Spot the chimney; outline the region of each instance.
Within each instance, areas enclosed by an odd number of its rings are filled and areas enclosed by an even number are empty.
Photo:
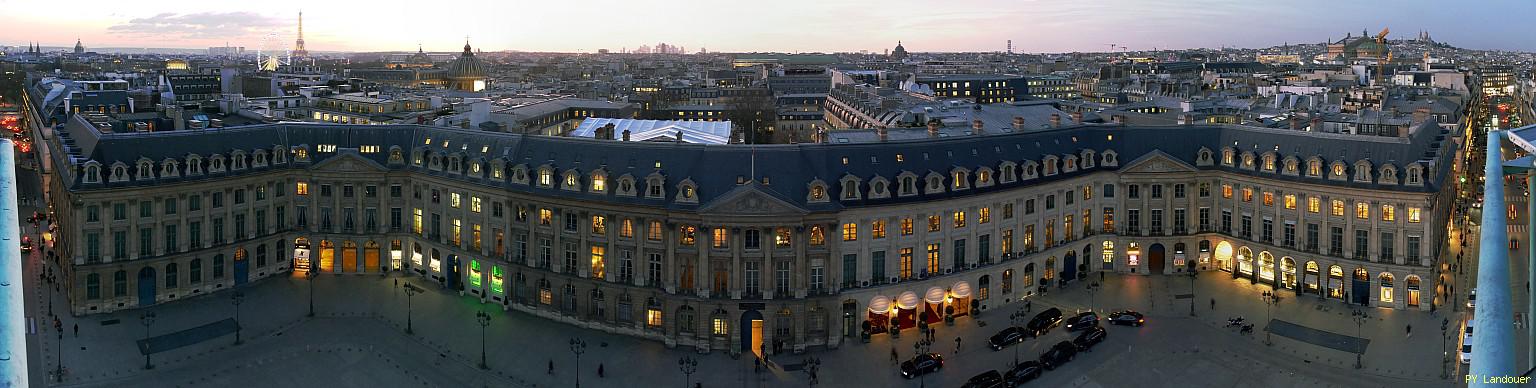
[[[1025,123],[1025,119],[1020,116],[1015,116],[1012,120],[1012,126],[1015,131],[1022,130]]]
[[[930,119],[927,124],[927,131],[929,136],[934,138],[938,137],[939,133],[939,129],[941,126],[941,122],[937,119]]]
[[[1310,131],[1322,132],[1322,128],[1323,118],[1319,115],[1313,117],[1311,121],[1311,126]]]
[[[1083,122],[1083,115],[1080,111],[1071,113],[1071,118],[1074,125],[1081,125]]]
[[[631,137],[631,132],[628,128],[622,132],[622,141],[629,142]]]
[[[1124,115],[1120,115],[1116,114],[1118,115],[1113,115],[1111,116],[1112,122],[1116,124],[1123,125],[1124,123]]]
[[[1400,138],[1406,138],[1410,137],[1412,125],[1401,125],[1400,124],[1398,134]]]
[[[1294,117],[1289,120],[1290,128],[1292,130],[1299,130],[1300,128],[1300,122],[1299,118]]]
[[[972,135],[980,135],[983,133],[984,123],[982,120],[976,119],[972,121]]]
[[[614,123],[609,123],[604,125],[603,129],[603,140],[609,140],[613,139],[615,127]]]
[[[680,130],[675,133],[675,141],[678,143],[683,143],[683,132]]]
[[[888,140],[888,130],[884,127],[878,127],[876,130],[878,137],[879,141],[884,142]]]
[[[1054,113],[1050,115],[1050,121],[1051,127],[1059,127],[1061,123],[1061,119],[1059,114]]]

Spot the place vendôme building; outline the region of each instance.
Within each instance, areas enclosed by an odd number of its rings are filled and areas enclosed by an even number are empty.
[[[945,136],[921,129],[838,131],[829,144],[712,145],[548,137],[415,125],[268,124],[192,131],[106,134],[77,114],[51,139],[56,174],[51,179],[72,314],[85,315],[173,302],[306,268],[326,273],[374,273],[399,269],[471,298],[555,320],[707,351],[796,351],[858,339],[866,329],[877,334],[978,313],[1035,294],[1040,288],[1100,271],[1155,276],[1201,271],[1266,284],[1300,295],[1392,308],[1429,310],[1435,299],[1433,263],[1448,222],[1451,150],[1440,127],[1426,121],[1397,136],[1370,136],[1226,125],[1135,126],[1122,124],[982,123]]]

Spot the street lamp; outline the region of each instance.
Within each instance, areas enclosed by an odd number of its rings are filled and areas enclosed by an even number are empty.
[[[235,321],[236,325],[235,332],[236,336],[235,345],[239,345],[243,343],[241,336],[240,311],[239,306],[243,303],[244,295],[243,291],[237,290],[231,295],[231,302],[235,308]]]
[[[1357,338],[1360,338],[1363,334],[1363,323],[1367,321],[1370,318],[1364,309],[1357,309],[1350,312],[1352,317],[1352,318],[1357,325]],[[1357,370],[1363,368],[1362,359],[1363,350],[1356,352],[1356,362],[1354,366]]]
[[[406,334],[413,334],[413,327],[411,317],[411,300],[413,296],[421,291],[421,289],[415,287],[407,282],[403,287],[407,295],[407,305],[408,309],[407,314],[407,325]]]
[[[915,357],[929,353],[933,342],[926,339],[919,339],[914,344],[914,348],[916,355]],[[926,387],[926,373],[924,373],[919,375],[920,387]],[[916,373],[915,367],[917,366],[914,361],[914,373]]]
[[[312,267],[308,269],[306,269],[305,276],[308,281],[309,295],[309,309],[307,317],[315,317],[314,306],[314,286],[313,281],[316,276],[316,273]]]
[[[1448,328],[1448,318],[1442,320],[1441,331],[1442,329],[1442,373],[1440,376],[1441,379],[1448,379],[1448,374],[1449,356],[1446,347],[1446,343],[1447,339],[1446,336]]]
[[[150,328],[156,317],[155,313],[151,311],[147,311],[140,314],[141,322],[145,329],[145,342],[144,346],[145,360],[145,364],[144,369],[148,370],[154,368],[154,367],[150,359],[151,350],[149,340]]]
[[[1017,310],[1010,314],[1009,317],[1011,326],[1018,327],[1022,321],[1026,320],[1027,314],[1023,311]],[[1019,361],[1018,352],[1018,348],[1023,345],[1019,344],[1014,346],[1014,356],[1013,365],[1018,365]]]
[[[1195,310],[1196,299],[1195,295],[1196,285],[1196,280],[1198,275],[1198,271],[1189,271],[1189,277],[1191,286],[1190,289],[1190,316],[1192,317],[1196,316]]]
[[[482,330],[482,352],[479,367],[482,369],[488,369],[486,358],[485,329],[489,324],[491,320],[491,315],[483,311],[476,311],[476,319]]]
[[[575,384],[576,388],[580,388],[580,356],[584,353],[586,346],[586,342],[583,340],[575,338],[570,338],[569,343],[571,352],[575,355],[576,359],[575,376]]]
[[[698,361],[690,356],[684,356],[678,360],[679,370],[685,374],[685,388],[689,388],[691,384],[691,375],[697,371],[698,365]]]
[[[62,369],[63,365],[62,352],[63,330],[56,330],[57,334],[57,351],[56,349],[57,368],[55,372],[56,382],[62,382],[63,377],[63,373]]]
[[[807,374],[809,378],[809,386],[813,387],[818,384],[818,373],[821,362],[817,357],[807,357],[804,361],[805,368],[803,369]]]
[[[1281,297],[1276,292],[1270,291],[1264,291],[1262,295],[1266,306],[1266,325],[1264,329],[1266,333],[1265,345],[1273,346],[1272,337],[1272,333],[1267,328],[1272,316],[1272,307],[1278,304]]]

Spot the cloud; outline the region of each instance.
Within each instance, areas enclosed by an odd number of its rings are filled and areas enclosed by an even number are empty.
[[[201,39],[230,38],[254,36],[289,27],[288,21],[252,12],[210,12],[181,14],[168,12],[147,17],[133,18],[124,23],[108,27],[108,32],[134,35],[151,36],[164,39]]]

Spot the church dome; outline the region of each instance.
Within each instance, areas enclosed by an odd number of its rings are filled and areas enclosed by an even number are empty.
[[[464,49],[460,57],[452,62],[448,68],[448,77],[455,79],[484,79],[486,75],[482,63],[475,57],[470,45],[466,42]]]
[[[418,52],[409,57],[406,62],[409,64],[418,65],[430,65],[432,61],[422,50],[420,46],[418,48]]]

